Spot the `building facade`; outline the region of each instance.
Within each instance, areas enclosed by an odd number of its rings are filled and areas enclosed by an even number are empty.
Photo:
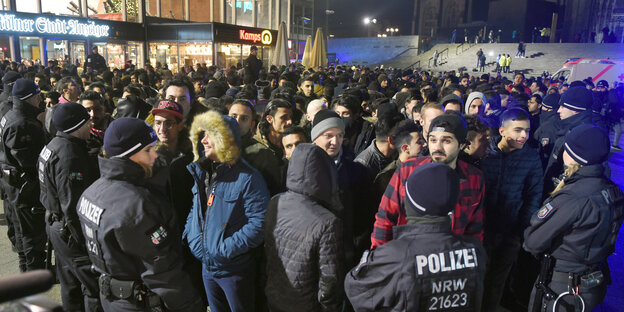
[[[294,51],[302,44],[291,44],[302,41],[318,27],[313,21],[320,16],[321,6],[315,3],[329,3],[329,0],[0,0],[0,58],[18,61],[46,64],[51,59],[66,60],[81,66],[92,46],[96,46],[111,68],[120,68],[129,61],[139,66],[149,63],[165,65],[174,71],[185,65],[201,63],[222,66],[236,66],[247,56],[252,45],[259,46],[259,56],[267,65],[277,36],[277,30],[281,21],[286,23],[287,37],[292,40],[290,45]],[[97,33],[83,32],[72,32],[68,25],[91,29],[108,29]]]

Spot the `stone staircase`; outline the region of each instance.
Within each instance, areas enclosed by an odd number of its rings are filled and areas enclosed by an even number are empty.
[[[624,61],[624,44],[598,44],[576,43],[547,43],[527,44],[525,58],[515,58],[517,44],[507,43],[509,44],[479,44],[475,45],[439,44],[423,54],[417,55],[417,50],[409,51],[388,61],[377,64],[385,67],[402,68],[412,67],[432,71],[442,71],[457,70],[463,67],[471,73],[477,64],[476,52],[482,48],[486,56],[486,72],[492,72],[496,69],[495,61],[498,54],[508,54],[512,57],[511,70],[522,72],[530,76],[540,75],[545,71],[553,74],[562,67],[565,61],[571,58],[583,57],[588,58],[609,58],[616,61]],[[438,66],[434,68],[431,59],[435,50],[441,51],[438,61]]]

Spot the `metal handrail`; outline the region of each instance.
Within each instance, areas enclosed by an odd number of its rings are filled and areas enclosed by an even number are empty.
[[[477,44],[469,42],[465,42],[460,44],[456,47],[456,55],[458,55],[471,48]],[[464,49],[464,48],[467,44],[468,46],[468,48]],[[461,47],[461,52],[458,52],[458,51]]]
[[[421,60],[420,62],[420,60],[414,63],[407,67],[410,68],[414,69],[420,67]],[[416,66],[417,65],[419,66]]]
[[[438,54],[438,61],[442,61],[448,59],[449,55],[448,57],[449,48],[445,48],[440,52]],[[428,63],[428,67],[431,67],[431,63],[433,60],[433,56],[429,58]],[[446,54],[446,58],[444,58],[442,57],[445,52]]]

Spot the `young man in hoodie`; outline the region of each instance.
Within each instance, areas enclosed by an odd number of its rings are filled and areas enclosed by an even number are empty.
[[[274,196],[269,204],[266,214],[265,235],[265,246],[267,261],[268,280],[265,288],[269,309],[273,311],[338,311],[342,308],[343,294],[343,280],[345,269],[343,250],[343,226],[341,220],[331,212],[336,210],[338,191],[338,178],[337,170],[330,156],[317,145],[304,143],[297,146],[290,159],[286,184],[288,191]]]
[[[262,175],[241,157],[240,129],[235,119],[212,111],[195,116],[191,129],[191,139],[195,156],[194,161],[187,167],[194,179],[194,185],[192,189],[194,196],[192,208],[187,220],[183,237],[195,257],[203,262],[202,272],[206,294],[212,311],[250,311],[254,309],[255,297],[256,262],[252,250],[262,244],[264,236],[263,227],[265,211],[270,198],[270,194]]]

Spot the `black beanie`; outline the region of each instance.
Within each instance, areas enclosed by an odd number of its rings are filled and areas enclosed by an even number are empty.
[[[12,91],[12,96],[16,97],[20,100],[26,100],[31,97],[35,95],[40,93],[40,90],[38,86],[34,81],[22,78],[20,78],[15,81]]]
[[[581,165],[587,165],[600,164],[606,160],[610,151],[610,141],[606,132],[601,128],[591,124],[583,124],[576,127],[569,132],[566,137],[564,147],[566,152],[577,162]]]
[[[440,163],[426,163],[416,168],[409,176],[405,185],[405,202],[408,203],[405,211],[409,216],[412,211],[419,215],[438,216],[444,216],[449,214],[454,208],[457,203],[459,195],[459,187],[460,183],[458,174],[451,168],[447,165]],[[411,208],[413,210],[408,212],[407,208]]]
[[[559,107],[560,95],[557,93],[553,93],[545,96],[542,102],[542,106],[552,110],[557,111]]]
[[[144,121],[140,119],[127,117],[123,117],[113,121],[106,130],[104,138],[104,147],[107,157],[128,157],[139,151],[144,147],[156,141],[157,140],[157,136],[153,129]]]
[[[571,87],[561,95],[559,104],[571,110],[578,112],[586,111],[591,110],[594,104],[594,99],[593,95],[591,91],[584,87],[578,86],[574,86],[576,87]]]
[[[20,74],[14,71],[7,71],[2,78],[2,83],[8,85],[13,85],[14,82],[18,79],[22,77]]]
[[[58,105],[54,112],[53,116],[52,123],[57,130],[62,131],[66,133],[70,133],[77,130],[90,120],[90,116],[87,110],[82,105],[75,103],[67,103]]]

